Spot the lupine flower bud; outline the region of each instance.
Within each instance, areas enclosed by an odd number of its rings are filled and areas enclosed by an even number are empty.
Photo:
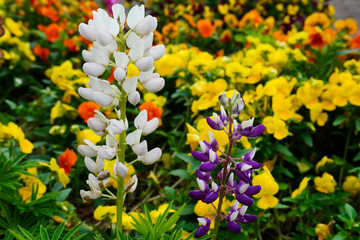
[[[88,119],[87,124],[91,130],[92,129],[94,131],[98,132],[103,131],[106,127],[106,123],[105,123],[99,119],[94,117]]]
[[[108,107],[112,103],[114,99],[113,97],[102,92],[96,91],[94,91],[93,94],[93,98],[95,102],[104,107]]]
[[[119,176],[123,178],[128,174],[128,167],[122,163],[117,161],[115,164],[114,169],[114,173]]]
[[[130,192],[130,193],[134,192],[137,186],[138,180],[137,176],[135,175],[133,175],[130,179],[124,186],[125,193],[126,192]]]
[[[226,93],[223,93],[219,95],[218,99],[221,104],[226,108],[230,107],[229,106],[229,102],[227,98]]]
[[[102,171],[98,174],[97,179],[100,181],[108,179],[110,177],[110,173],[106,170],[105,170],[103,171]]]
[[[106,69],[105,66],[92,62],[88,62],[83,65],[83,70],[86,74],[97,77],[104,73],[105,69]]]
[[[100,29],[99,29],[96,34],[96,39],[101,45],[105,46],[111,43],[113,39],[111,35],[108,33]]]
[[[114,73],[114,77],[118,82],[122,82],[126,76],[126,73],[124,69],[120,67],[119,67],[115,69]]]
[[[160,44],[155,46],[150,48],[150,49],[145,52],[145,56],[150,56],[152,57],[154,61],[158,60],[162,57],[163,57],[165,53],[165,49],[166,50],[164,45],[162,44]]]
[[[90,41],[95,41],[96,39],[96,34],[97,30],[94,27],[84,23],[80,23],[79,26],[79,31],[81,35],[85,38]]]
[[[199,238],[205,235],[209,231],[211,223],[210,219],[209,219],[205,217],[201,218],[198,218],[199,223],[201,224],[197,230],[195,231],[194,236],[195,238]]]
[[[141,71],[148,71],[153,69],[154,65],[154,59],[150,56],[148,57],[142,57],[141,59],[137,60],[135,64],[137,68]]]
[[[138,91],[135,91],[131,92],[128,96],[128,101],[134,106],[135,106],[139,103],[140,99],[140,93]]]
[[[95,62],[95,59],[92,53],[92,52],[85,50],[83,50],[82,53],[83,59],[87,62]]]
[[[155,30],[157,26],[157,19],[154,17],[150,15],[149,15],[144,18],[136,25],[135,29],[134,29],[136,33],[142,36],[143,36],[147,35]]]
[[[149,80],[145,83],[143,83],[143,87],[147,89],[149,91],[153,93],[160,91],[164,86],[165,84],[165,80],[163,78],[159,77],[160,78],[154,78]]]
[[[93,92],[95,92],[91,89],[82,87],[79,87],[78,91],[79,95],[85,99],[90,101],[94,101],[93,96]]]
[[[162,154],[162,153],[161,149],[157,147],[148,152],[144,155],[142,156],[138,156],[138,160],[140,160],[143,164],[150,165],[154,163],[158,160],[159,160]]]
[[[105,162],[104,161],[102,158],[97,157],[96,162],[95,162],[89,157],[85,157],[84,162],[86,167],[90,172],[94,173],[98,173],[102,171],[104,167]]]

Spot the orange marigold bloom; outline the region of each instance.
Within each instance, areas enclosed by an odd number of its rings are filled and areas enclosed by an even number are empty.
[[[149,121],[154,118],[156,117],[157,119],[158,117],[159,121],[162,115],[162,108],[158,107],[155,106],[152,101],[148,101],[143,103],[139,106],[139,109],[140,111],[145,110],[147,111],[147,120]]]
[[[244,26],[248,24],[252,26],[258,27],[263,21],[263,19],[259,14],[257,10],[254,9],[244,15],[242,19],[240,20],[238,26],[240,27],[238,28],[243,28]]]
[[[43,48],[38,44],[37,43],[33,49],[33,53],[37,56],[38,56],[45,62],[47,62],[48,55],[50,54],[50,50],[46,48]]]
[[[84,102],[79,105],[78,110],[79,114],[82,119],[84,119],[84,122],[87,123],[88,119],[95,116],[94,110],[100,110],[100,106],[97,103],[89,101],[90,102]]]
[[[77,159],[77,156],[75,152],[67,148],[59,157],[58,159],[60,168],[62,168],[64,169],[66,174],[69,174],[71,171],[72,166],[76,163]]]
[[[202,37],[205,38],[212,36],[213,30],[214,30],[214,26],[212,24],[210,20],[206,19],[201,19],[197,21],[197,27]]]
[[[59,25],[55,23],[53,23],[46,27],[42,25],[38,25],[38,29],[44,32],[49,42],[54,42],[60,38],[60,34],[59,33],[61,29]]]
[[[360,48],[360,31],[357,35],[350,40],[350,47],[353,48]]]

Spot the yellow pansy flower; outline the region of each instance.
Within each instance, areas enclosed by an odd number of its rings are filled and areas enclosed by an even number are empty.
[[[347,176],[345,182],[344,180],[343,187],[344,191],[349,192],[354,196],[359,192],[360,192],[360,179],[355,176]]]
[[[318,240],[322,240],[326,238],[330,235],[330,225],[322,224],[324,223],[320,223],[316,225],[315,232],[318,236]]]
[[[296,189],[292,192],[291,197],[293,199],[297,197],[297,196],[302,194],[302,193],[305,189],[307,186],[310,179],[309,177],[304,177],[300,183],[299,188]]]
[[[145,102],[149,101],[153,102],[154,105],[158,107],[162,107],[164,106],[166,102],[166,98],[163,96],[157,96],[156,94],[149,92],[144,94],[144,100]]]
[[[283,139],[288,136],[289,133],[285,122],[278,117],[276,116],[268,116],[263,119],[263,123],[265,127],[267,133],[272,134],[273,134],[275,138],[279,140]]]
[[[50,112],[50,123],[53,124],[55,119],[58,118],[65,116],[69,116],[70,118],[74,118],[76,117],[78,113],[77,109],[67,104],[61,103],[59,100],[52,108]]]
[[[109,217],[112,223],[116,223],[116,205],[112,206],[104,206],[100,205],[95,209],[94,214],[94,218],[99,221],[106,219],[108,217]],[[123,216],[128,214],[123,212]]]
[[[91,129],[85,129],[78,132],[76,138],[77,136],[77,144],[80,145],[85,144],[84,141],[84,139],[86,139],[90,141],[95,144],[96,144],[101,141],[101,136],[96,135]]]
[[[24,182],[25,186],[20,188],[18,191],[19,193],[22,197],[23,202],[27,203],[31,201],[32,196],[32,192],[36,192],[34,191],[37,190],[37,194],[35,198],[36,199],[37,199],[41,198],[46,191],[46,186],[41,180],[36,177],[37,173],[37,169],[35,168],[28,168],[27,171],[34,176],[22,174],[20,177]]]
[[[5,18],[5,24],[6,26],[12,34],[18,37],[21,37],[23,34],[23,30],[21,29],[22,27],[21,23],[17,22],[16,23],[13,19],[9,18]]]
[[[332,175],[331,175],[326,172],[324,172],[322,176],[323,177],[315,177],[314,181],[316,188],[318,191],[326,194],[335,192],[335,187],[337,184]]]
[[[279,186],[269,171],[266,166],[263,167],[264,171],[264,172],[258,175],[253,178],[253,185],[260,185],[261,189],[259,193],[253,196],[256,198],[260,198],[258,202],[257,201],[257,206],[262,209],[272,208],[276,206],[278,204],[279,200],[274,196],[279,190]]]
[[[43,162],[39,162],[40,165],[49,167],[51,171],[55,172],[57,173],[58,181],[63,184],[64,189],[66,186],[70,181],[69,177],[65,174],[65,170],[59,166],[55,158],[51,158],[50,163],[50,164],[45,163]]]
[[[319,168],[323,167],[324,166],[328,163],[333,163],[334,161],[333,159],[329,158],[326,156],[324,156],[316,165],[315,169],[317,173],[319,172]]]
[[[186,134],[187,138],[186,144],[191,146],[191,151],[194,151],[197,147],[199,144],[200,136],[199,138],[200,134],[194,127],[193,128],[190,124],[186,123],[187,129],[188,129],[188,133]]]

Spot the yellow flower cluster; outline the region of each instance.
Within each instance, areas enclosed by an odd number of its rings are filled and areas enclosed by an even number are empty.
[[[46,186],[40,179],[36,177],[37,175],[37,169],[35,168],[28,168],[27,171],[30,174],[21,174],[20,178],[22,179],[25,184],[25,186],[18,189],[18,191],[22,198],[23,202],[27,203],[31,201],[33,198],[32,193],[36,193],[36,195],[34,199],[38,199],[41,198],[46,191]]]
[[[80,98],[76,90],[79,86],[83,86],[87,84],[88,80],[89,80],[87,76],[82,70],[78,69],[73,69],[72,63],[68,60],[57,66],[53,66],[52,68],[45,70],[45,75],[50,78],[51,82],[55,84],[60,90],[65,91],[62,101],[66,103],[70,103],[72,95],[73,97]]]
[[[19,142],[20,148],[23,153],[27,153],[27,154],[31,153],[33,149],[33,145],[29,140],[25,138],[25,134],[19,126],[12,122],[11,122],[7,124],[9,125],[4,125],[0,123],[0,141],[4,141],[2,140],[7,139],[13,138]]]
[[[42,162],[39,162],[40,165],[48,167],[51,171],[56,172],[57,176],[59,182],[62,183],[62,184],[65,189],[66,185],[70,182],[70,180],[66,173],[64,168],[60,168],[60,167],[57,162],[55,158],[51,158],[50,163],[50,164]]]

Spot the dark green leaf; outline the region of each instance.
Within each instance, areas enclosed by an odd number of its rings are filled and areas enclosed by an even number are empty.
[[[22,235],[25,235],[26,238],[30,240],[35,240],[37,239],[33,236],[32,235],[32,234],[25,229],[20,226],[19,227],[20,231],[24,234]]]
[[[338,116],[335,120],[334,119],[333,126],[337,126],[344,122],[347,118],[346,116],[342,115]]]
[[[301,136],[304,141],[309,147],[313,147],[313,143],[312,138],[309,132],[305,132],[301,134]]]
[[[293,156],[293,154],[284,146],[278,143],[277,142],[274,146],[275,150],[279,152],[280,153],[284,154],[286,156]]]
[[[67,189],[61,191],[59,195],[56,197],[56,201],[58,202],[62,202],[63,201],[67,198],[70,193],[72,189],[71,188],[67,188]]]
[[[345,206],[345,212],[348,217],[352,220],[354,220],[355,219],[357,214],[355,209],[350,204],[346,203]]]
[[[360,131],[360,117],[358,118],[357,118],[355,122],[356,130],[359,131]]]
[[[186,170],[182,169],[175,169],[177,170],[173,170],[169,172],[169,175],[172,175],[181,177],[187,179],[191,179],[191,176],[190,175]]]
[[[74,227],[66,234],[62,240],[67,240],[71,238],[71,235],[72,237],[81,226],[83,223],[81,223],[79,224]]]
[[[354,158],[353,161],[359,161],[360,159],[360,152],[358,152]]]
[[[41,225],[40,228],[40,232],[41,240],[49,240],[49,236],[46,229]]]
[[[65,225],[65,221],[63,221],[56,229],[51,239],[52,240],[58,240],[60,237],[62,232],[63,232]]]
[[[18,233],[10,229],[7,230],[18,240],[28,240],[23,237]]]

